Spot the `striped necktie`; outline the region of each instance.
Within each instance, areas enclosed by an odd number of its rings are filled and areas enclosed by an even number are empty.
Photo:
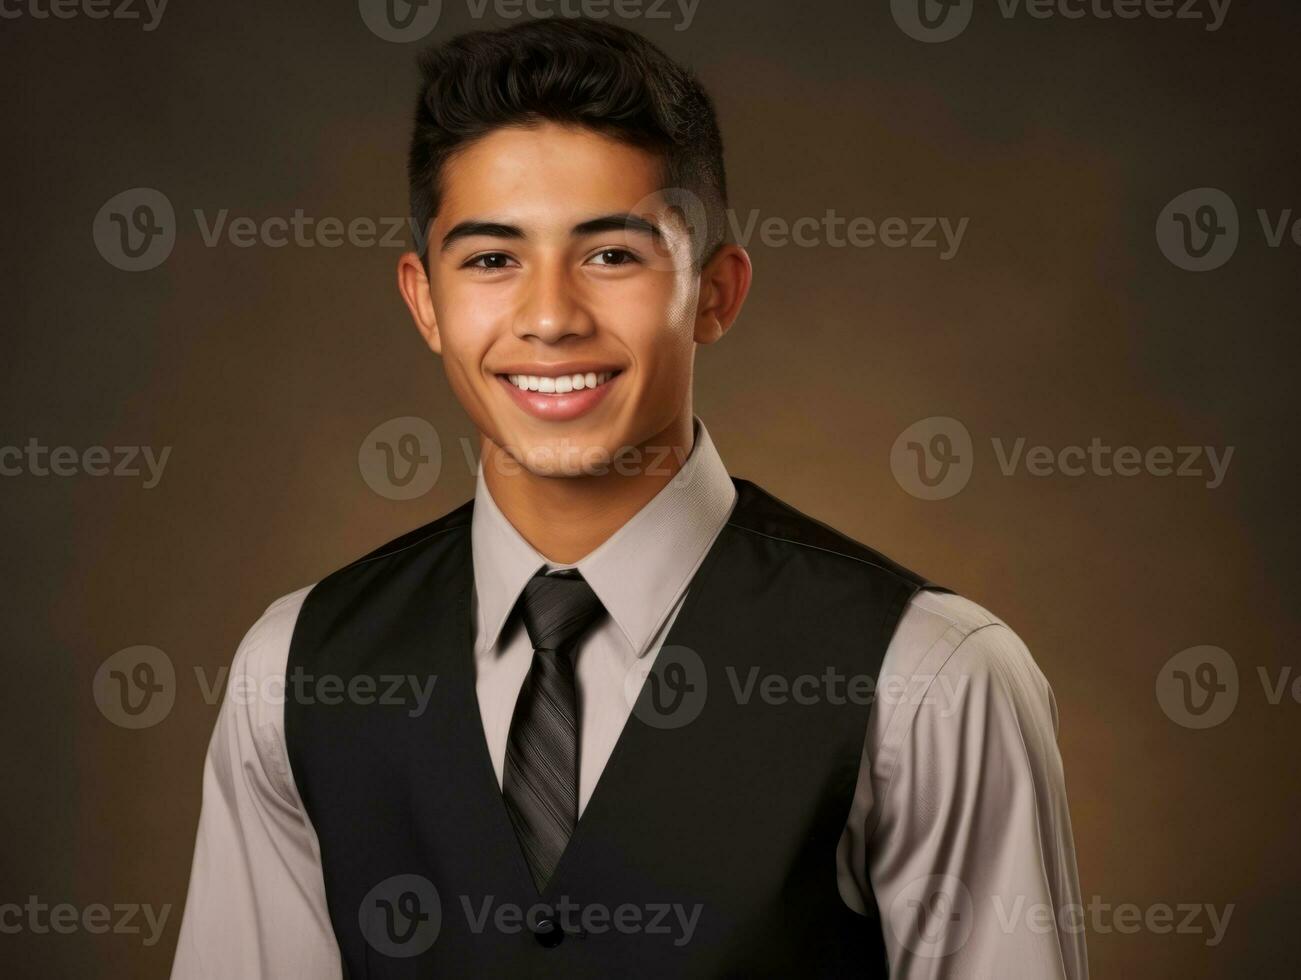
[[[534,649],[533,663],[517,698],[509,732],[502,791],[517,836],[539,893],[545,888],[577,824],[578,774],[578,721],[574,658],[580,636],[606,612],[597,596],[575,568],[551,574],[537,573],[527,584],[517,605]]]

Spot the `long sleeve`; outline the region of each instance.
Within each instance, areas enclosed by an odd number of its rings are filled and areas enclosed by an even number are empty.
[[[921,594],[907,610],[883,665],[855,808],[841,848],[854,881],[842,880],[842,893],[866,910],[871,897],[881,918],[893,980],[1086,980],[1087,969],[1082,910],[1062,765],[1056,743],[1057,713],[1051,689],[1016,633],[975,604],[954,595]]]
[[[171,977],[175,980],[243,980],[340,977],[339,951],[328,918],[317,840],[299,799],[289,767],[283,732],[283,692],[289,641],[306,589],[275,602],[248,633],[235,656],[204,765],[202,803],[187,900]]]

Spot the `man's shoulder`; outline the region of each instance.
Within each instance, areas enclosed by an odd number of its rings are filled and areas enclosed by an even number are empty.
[[[411,563],[437,561],[440,556],[451,552],[468,539],[471,523],[473,500],[466,502],[433,521],[402,534],[341,566],[323,577],[311,591],[316,596],[350,588],[369,587],[389,573],[410,567]]]
[[[1055,705],[1050,685],[1023,639],[1001,618],[974,601],[956,594],[924,591],[914,596],[901,620],[883,671],[902,677],[925,677],[989,702],[998,701],[1008,704],[1015,714],[1050,717],[1055,728]]]
[[[429,523],[404,533],[343,566],[327,578],[378,563],[385,563],[402,557],[416,550],[435,548],[460,532],[469,534],[474,502],[470,500]]]
[[[455,532],[469,532],[472,502],[467,502],[435,520],[404,533],[325,575],[315,583],[286,594],[273,601],[248,630],[237,654],[236,664],[244,671],[255,676],[272,676],[283,671],[300,613],[311,596],[373,581],[373,577],[407,557],[428,553],[456,536]]]
[[[734,477],[737,493],[737,501],[727,525],[796,548],[805,549],[810,556],[823,556],[830,561],[858,563],[911,589],[943,589],[908,567],[841,531],[805,513],[749,480]]]
[[[232,661],[230,674],[232,682],[254,685],[259,691],[266,682],[284,676],[290,644],[302,605],[313,586],[307,586],[282,596],[272,602],[247,631]]]
[[[962,595],[948,591],[925,591],[918,593],[910,605],[909,613],[920,622],[925,622],[934,631],[950,631],[956,640],[960,641],[987,627],[1000,627],[1007,628],[1007,624],[998,616],[980,604]]]

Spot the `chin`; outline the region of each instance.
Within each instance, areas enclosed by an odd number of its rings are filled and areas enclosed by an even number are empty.
[[[514,464],[538,477],[568,478],[601,475],[612,470],[618,453],[607,439],[596,434],[586,435],[580,433],[572,435],[558,435],[548,438],[527,438],[498,445]]]

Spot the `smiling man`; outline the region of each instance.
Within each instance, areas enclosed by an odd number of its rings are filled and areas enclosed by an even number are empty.
[[[443,358],[450,384],[482,436],[482,466],[486,489],[511,522],[545,557],[575,562],[605,540],[665,485],[692,448],[691,384],[696,344],[715,342],[736,319],[750,282],[750,261],[742,248],[702,239],[664,189],[665,163],[656,153],[585,126],[540,116],[523,126],[522,108],[496,104],[495,79],[453,76],[457,85],[483,85],[480,115],[500,114],[497,126],[470,143],[452,143],[444,126],[419,124],[411,161],[416,221],[429,229],[427,262],[412,252],[399,263],[399,287],[427,344]],[[692,149],[688,169],[709,173],[713,161],[702,156],[721,150],[717,136]],[[684,189],[693,202],[722,199],[721,170],[716,184]],[[699,262],[702,246],[714,251],[710,263]],[[697,112],[709,109],[702,92]],[[704,215],[702,203],[689,214]]]
[[[427,247],[399,261],[399,292],[482,439],[475,499],[270,606],[240,646],[209,750],[194,863],[174,978],[492,976],[1074,978],[1087,976],[1075,865],[1051,691],[1019,638],[992,615],[728,473],[692,403],[693,357],[735,323],[752,280],[747,253],[724,240],[726,196],[721,140],[710,100],[694,77],[639,36],[605,23],[554,20],[459,37],[426,54],[409,163],[412,210]],[[239,694],[284,689],[284,699]]]

